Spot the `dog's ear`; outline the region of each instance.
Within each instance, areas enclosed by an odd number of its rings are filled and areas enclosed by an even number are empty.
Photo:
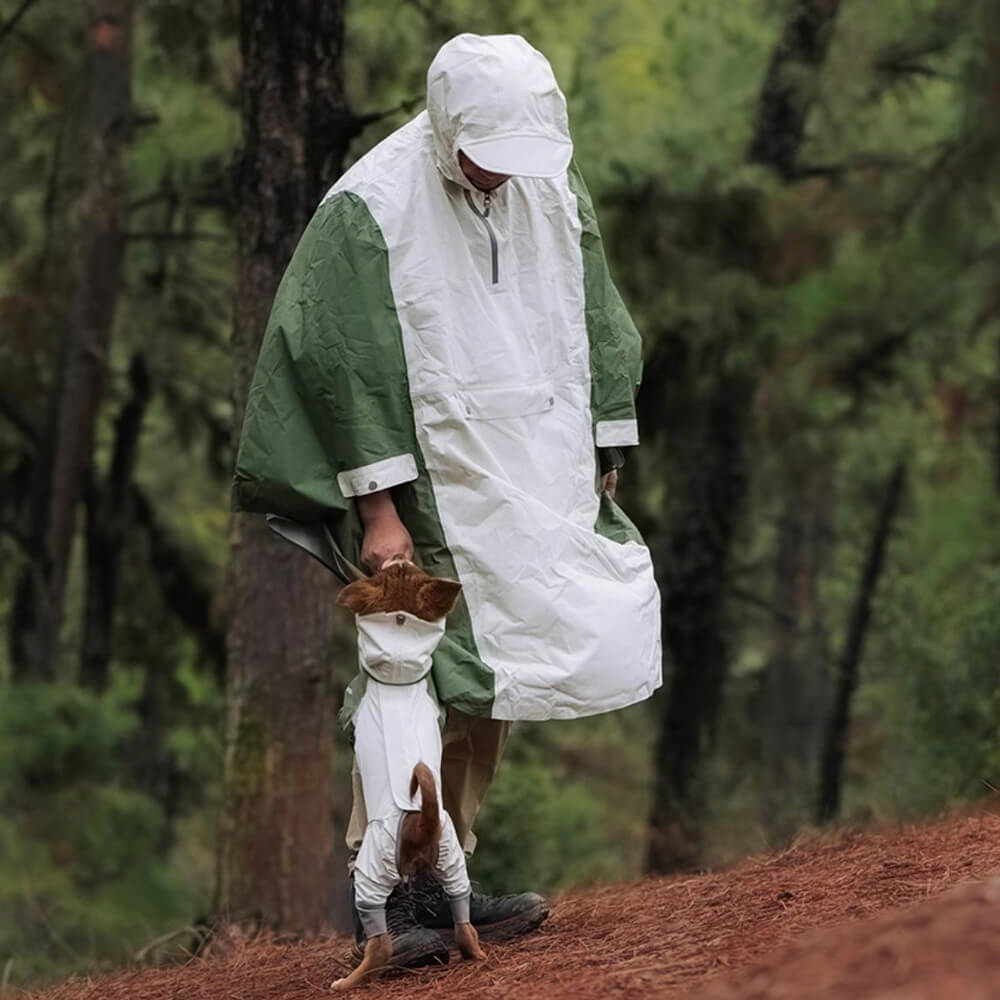
[[[417,594],[417,613],[420,618],[429,621],[435,621],[444,617],[453,610],[462,588],[460,583],[447,579],[431,578],[422,583]]]
[[[361,579],[346,586],[337,594],[336,603],[347,608],[356,614],[364,614],[371,609],[381,594],[382,588],[371,579]]]

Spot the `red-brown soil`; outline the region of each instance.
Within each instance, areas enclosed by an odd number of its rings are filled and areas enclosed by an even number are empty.
[[[814,931],[769,956],[754,969],[725,977],[696,994],[698,1000],[794,1000],[816,995],[831,1000],[854,1000],[860,996],[872,1000],[984,1000],[1000,996],[1000,878],[961,886],[935,899],[889,911],[872,919],[828,930]]]
[[[893,1000],[976,1000],[1000,996],[1000,880],[988,880],[1000,870],[1000,816],[986,813],[927,825],[843,835],[742,862],[731,870],[703,875],[658,879],[577,893],[559,900],[541,931],[517,942],[489,946],[485,963],[454,962],[447,968],[398,974],[357,990],[353,995],[398,1000],[500,1000],[504,998],[688,997],[709,1000],[801,998],[810,997]],[[327,995],[328,984],[346,971],[346,941],[331,939],[319,943],[283,945],[260,939],[236,948],[224,957],[198,959],[181,966],[139,969],[90,980],[76,979],[31,996],[31,1000],[308,1000]]]

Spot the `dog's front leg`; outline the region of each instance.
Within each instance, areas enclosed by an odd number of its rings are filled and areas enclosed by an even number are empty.
[[[366,976],[376,973],[388,965],[392,957],[393,951],[391,937],[387,932],[369,937],[366,942],[363,960],[355,970],[345,978],[334,981],[331,985],[331,990],[338,991],[346,991],[358,985]]]
[[[463,957],[467,959],[478,960],[483,960],[486,956],[480,945],[477,931],[471,923],[465,922],[458,922],[454,926],[455,941]]]

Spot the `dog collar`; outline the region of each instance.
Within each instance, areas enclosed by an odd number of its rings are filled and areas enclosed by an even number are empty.
[[[432,657],[445,632],[445,619],[427,622],[407,612],[384,612],[356,617],[360,669],[380,683],[392,685],[408,685],[417,683],[430,673]]]

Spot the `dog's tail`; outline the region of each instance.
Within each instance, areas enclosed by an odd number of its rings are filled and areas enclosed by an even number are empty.
[[[417,828],[417,839],[422,845],[430,844],[440,833],[440,816],[436,785],[431,770],[422,762],[417,762],[413,771],[410,786],[411,799],[419,787],[422,801]]]

